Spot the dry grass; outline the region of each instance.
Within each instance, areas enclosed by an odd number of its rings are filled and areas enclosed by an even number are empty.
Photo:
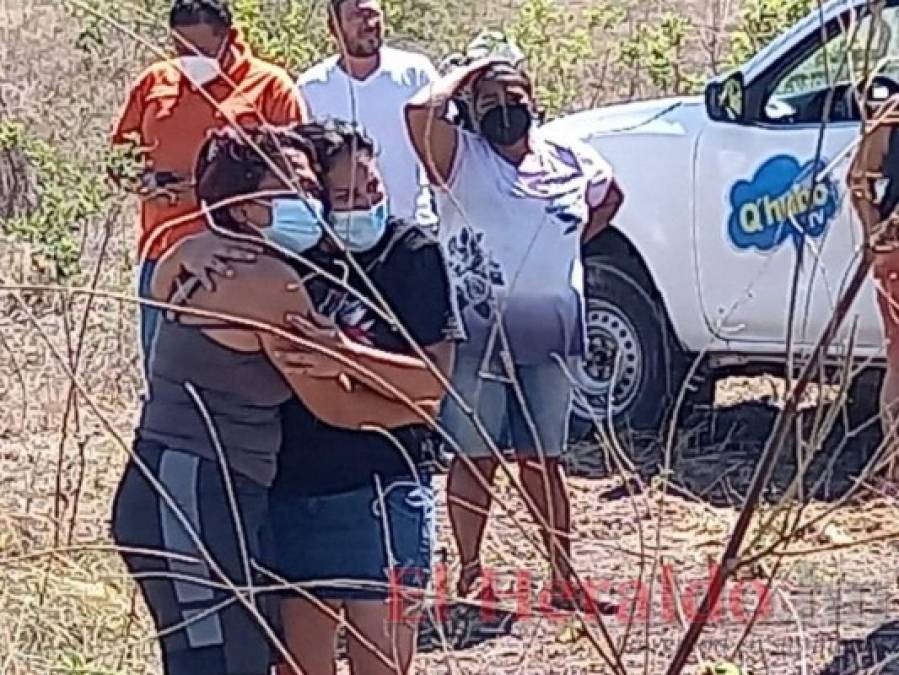
[[[53,546],[57,525],[53,518],[58,433],[7,434],[0,444],[0,557],[3,561],[0,579],[0,673],[26,675],[56,672],[137,674],[158,672],[149,622],[116,555],[106,549],[108,508],[122,465],[123,451],[101,435],[87,433],[85,483],[69,548],[67,527],[75,505],[70,498],[63,507],[62,542]],[[838,640],[863,637],[899,610],[895,574],[897,555],[897,507],[895,501],[883,500],[859,508],[851,505],[838,508],[791,547],[799,550],[841,546],[840,550],[809,553],[790,561],[776,585],[798,604],[807,593],[862,587],[870,589],[865,596],[819,599],[817,608],[803,610],[802,624],[790,620],[784,598],[775,598],[775,618],[758,623],[740,659],[761,673],[792,673],[803,654],[814,673],[840,651]],[[572,480],[577,566],[585,576],[609,581],[627,597],[626,583],[637,578],[640,560],[658,554],[673,565],[681,585],[707,578],[707,565],[719,557],[722,543],[735,518],[736,510],[670,496],[653,489],[622,499],[620,479]],[[571,621],[536,618],[519,622],[510,633],[448,656],[437,650],[421,655],[417,672],[448,672],[448,661],[458,673],[607,673],[586,639],[574,641]],[[537,552],[519,536],[513,520],[499,513],[488,528],[484,564],[499,571],[500,588],[512,585],[511,572],[524,568],[532,572],[537,586],[545,579],[545,566]],[[640,623],[633,628],[624,655],[631,672],[661,672],[681,631],[677,624],[663,621],[660,581],[656,579],[653,594],[654,622],[646,636]],[[705,656],[727,656],[747,618],[735,613],[727,623],[714,626],[700,646]],[[63,466],[63,493],[72,498],[72,478],[81,469],[70,448]],[[526,511],[509,484],[501,481],[497,492],[516,515]],[[440,547],[453,556],[443,502],[440,506]],[[117,427],[127,436],[131,411],[123,410],[115,417]],[[618,640],[625,632],[626,620],[613,618],[609,627]],[[808,508],[806,518],[815,518],[833,507],[823,502]],[[754,569],[744,579],[761,578],[762,570]],[[643,658],[649,650],[649,668],[644,670]]]

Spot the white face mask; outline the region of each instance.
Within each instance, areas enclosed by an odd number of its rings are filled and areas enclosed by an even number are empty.
[[[386,198],[369,209],[340,212],[332,211],[330,215],[330,222],[335,232],[350,252],[359,253],[367,251],[374,247],[381,239],[386,229],[389,216]]]
[[[211,57],[199,55],[187,55],[178,58],[179,67],[184,75],[196,86],[201,87],[207,84],[218,76],[221,72],[221,68],[217,59]]]

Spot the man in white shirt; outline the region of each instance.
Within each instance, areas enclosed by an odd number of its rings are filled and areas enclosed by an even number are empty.
[[[338,53],[313,66],[299,77],[298,86],[310,109],[312,117],[339,119],[359,123],[378,144],[378,162],[386,185],[392,213],[399,217],[417,220],[424,225],[434,225],[431,195],[424,172],[409,138],[405,124],[404,107],[407,101],[424,86],[437,79],[436,69],[425,56],[384,46],[384,15],[378,0],[329,0],[329,25],[339,47]]]

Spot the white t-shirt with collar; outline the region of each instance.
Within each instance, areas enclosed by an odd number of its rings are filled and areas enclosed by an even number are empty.
[[[495,331],[500,318],[514,361],[521,364],[547,363],[555,353],[563,357],[582,355],[584,348],[583,272],[580,259],[582,233],[589,220],[591,209],[604,201],[612,181],[612,168],[592,148],[576,140],[546,138],[539,129],[532,131],[532,151],[518,167],[500,156],[482,136],[461,130],[447,188],[435,190],[440,224],[439,235],[456,292],[456,299],[468,340],[460,349],[479,357],[487,346],[497,350]]]
[[[361,124],[377,144],[379,166],[384,178],[391,207],[391,214],[398,217],[416,219],[425,224],[433,217],[427,180],[408,135],[404,110],[406,102],[422,88],[438,78],[436,70],[426,56],[389,47],[382,47],[379,68],[363,81],[352,78],[338,64],[338,55],[332,56],[311,67],[299,77],[297,86],[308,104],[312,117],[318,119],[340,119]]]

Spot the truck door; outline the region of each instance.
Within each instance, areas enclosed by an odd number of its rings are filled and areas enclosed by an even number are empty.
[[[772,65],[745,86],[743,118],[738,122],[711,122],[698,140],[696,154],[695,236],[703,306],[713,330],[722,338],[743,342],[764,342],[782,349],[789,322],[792,286],[796,284],[793,336],[798,344],[814,344],[829,319],[841,289],[858,260],[863,237],[845,188],[852,147],[859,134],[860,114],[849,84],[863,72],[866,49],[870,43],[874,62],[890,53],[899,57],[896,2],[883,9],[881,22],[866,13],[851,22],[849,13],[830,20],[822,34],[820,25],[785,48]],[[854,308],[860,317],[858,347],[877,350],[883,341],[870,285]],[[895,62],[882,73],[899,81]]]

